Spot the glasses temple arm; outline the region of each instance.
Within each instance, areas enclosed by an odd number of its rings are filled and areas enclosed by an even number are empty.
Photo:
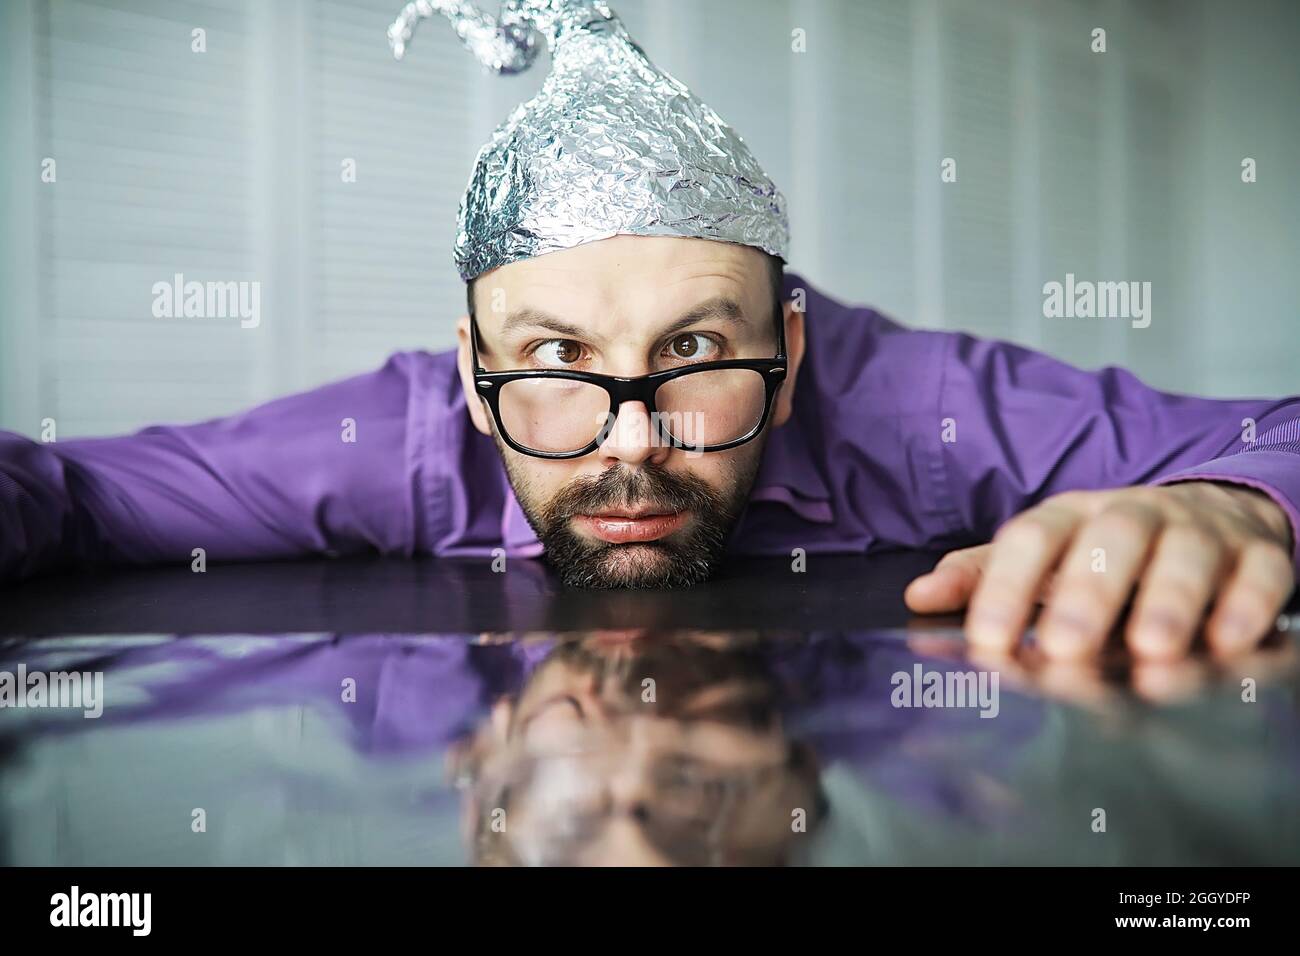
[[[488,370],[480,364],[478,355],[479,351],[477,322],[476,317],[470,316],[470,331],[472,362],[473,374],[484,373]]]

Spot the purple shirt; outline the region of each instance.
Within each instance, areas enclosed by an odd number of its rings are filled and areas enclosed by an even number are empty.
[[[751,499],[731,542],[732,552],[775,555],[957,546],[988,540],[1001,522],[1052,493],[1198,478],[1242,484],[1268,493],[1290,517],[1300,566],[1300,399],[1212,400],[1158,392],[1123,370],[1083,371],[1031,350],[952,332],[907,330],[868,308],[841,305],[787,272],[786,291],[806,290],[807,353],[798,377],[793,419],[771,433]],[[469,422],[453,353],[396,353],[381,369],[220,419],[192,425],[153,427],[129,436],[42,444],[0,431],[0,580],[80,561],[147,562],[190,561],[193,548],[204,548],[209,559],[264,559],[373,550],[392,555],[488,556],[498,546],[515,556],[535,556],[542,550],[510,489],[496,447]],[[355,421],[355,442],[343,441],[345,418]],[[1246,442],[1245,419],[1254,420],[1254,441]]]

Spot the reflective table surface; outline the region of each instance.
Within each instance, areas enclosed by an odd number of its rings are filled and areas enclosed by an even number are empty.
[[[1295,633],[1279,633],[1261,652],[1226,666],[1200,658],[1174,665],[1134,667],[1119,653],[1095,666],[1047,666],[1030,649],[1015,660],[969,661],[957,629],[942,621],[853,630],[713,630],[677,628],[437,633],[122,634],[0,639],[0,699],[11,693],[0,713],[0,862],[13,865],[434,864],[1293,864],[1300,861],[1300,697]]]
[[[710,581],[687,590],[579,590],[563,587],[542,561],[526,559],[379,559],[366,557],[236,564],[211,564],[196,574],[189,565],[64,572],[0,587],[0,635],[345,632],[464,633],[637,628],[708,629],[782,628],[806,631],[900,626],[909,619],[900,596],[909,580],[933,567],[940,555],[923,551],[858,556],[805,554],[792,558],[729,558]]]

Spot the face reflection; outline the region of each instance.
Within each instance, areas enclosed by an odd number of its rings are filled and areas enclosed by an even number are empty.
[[[476,781],[467,798],[468,834],[478,863],[541,865],[707,865],[783,863],[807,834],[791,828],[792,814],[802,807],[813,831],[820,797],[815,762],[808,751],[784,737],[774,690],[750,638],[693,634],[671,635],[594,634],[560,644],[532,676],[517,700],[502,702],[462,757]]]
[[[767,259],[755,248],[699,239],[618,236],[508,265],[481,276],[474,286],[481,362],[488,370],[569,369],[627,377],[723,359],[773,357],[777,342]],[[519,453],[503,443],[487,408],[474,393],[466,318],[461,325],[461,378],[476,427],[495,437],[515,494],[552,563],[568,584],[591,587],[685,587],[709,577],[747,500],[761,457],[767,431],[746,444],[719,452],[691,453],[664,443],[644,404],[624,402],[596,451],[577,459],[547,460]],[[581,388],[564,386],[535,389],[506,425],[515,441],[548,429],[561,431],[560,442],[573,438],[554,422],[574,422],[571,432],[588,430],[607,400],[584,401]],[[802,349],[802,329],[797,314],[786,313],[789,367],[767,429],[789,418],[794,375]],[[751,402],[712,402],[708,427],[747,414]],[[709,380],[692,375],[677,382]],[[576,440],[576,448],[595,435]]]

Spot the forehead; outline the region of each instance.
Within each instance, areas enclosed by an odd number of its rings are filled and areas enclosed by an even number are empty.
[[[508,264],[482,276],[475,285],[476,306],[481,311],[510,312],[523,307],[539,308],[575,321],[611,314],[650,318],[679,313],[708,298],[721,295],[735,299],[747,314],[762,315],[769,307],[768,267],[765,256],[758,249],[734,243],[694,238],[615,236],[566,250]]]

